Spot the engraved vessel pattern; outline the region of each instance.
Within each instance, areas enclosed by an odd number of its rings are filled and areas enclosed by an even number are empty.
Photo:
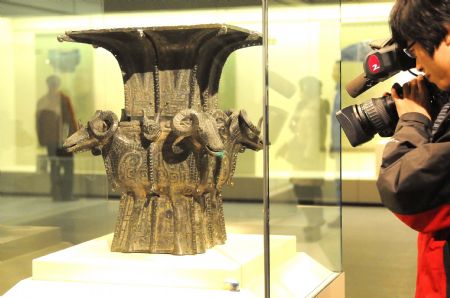
[[[222,67],[230,53],[240,48],[261,44],[261,38],[258,34],[233,26],[212,24],[208,25],[73,31],[59,37],[61,41],[82,42],[105,48],[114,54],[121,68],[125,87],[125,105],[120,120],[112,111],[97,111],[90,121],[67,139],[64,145],[68,152],[91,150],[94,155],[102,155],[108,179],[113,189],[121,192],[119,211],[111,251],[123,252],[167,253],[181,255],[202,253],[207,249],[226,242],[226,235],[221,192],[223,185],[230,184],[236,164],[237,155],[245,149],[260,150],[262,146],[260,125],[256,126],[248,120],[245,111],[234,112],[218,110],[217,93]]]

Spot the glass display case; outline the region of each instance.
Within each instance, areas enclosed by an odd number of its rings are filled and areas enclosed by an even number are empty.
[[[0,65],[0,104],[3,145],[0,150],[0,295],[9,298],[43,294],[47,297],[112,296],[151,294],[156,297],[323,297],[333,292],[333,297],[344,297],[344,284],[341,261],[341,195],[339,126],[332,115],[340,103],[340,44],[341,10],[340,1],[201,1],[71,1],[17,1],[0,2]],[[82,127],[77,122],[92,125],[96,110],[110,110],[123,121],[137,121],[149,115],[146,106],[127,110],[138,97],[127,84],[129,77],[120,53],[99,42],[61,42],[56,38],[68,31],[110,29],[131,28],[143,36],[160,28],[218,25],[217,36],[229,34],[236,28],[249,33],[248,43],[234,47],[223,57],[215,56],[208,67],[216,66],[214,105],[202,102],[184,107],[219,110],[229,117],[247,111],[237,122],[253,129],[262,117],[263,150],[253,150],[248,143],[240,150],[230,183],[220,189],[227,239],[224,244],[214,245],[200,253],[186,255],[110,252],[118,218],[123,210],[119,206],[124,195],[108,178],[102,156],[94,156],[95,150],[72,155],[62,148],[66,137]],[[152,69],[151,89],[161,88],[160,119],[173,119],[168,109],[181,110],[183,94],[164,90],[164,77],[171,77],[174,83],[183,81],[183,75],[168,74],[173,68],[158,65],[158,79]],[[211,96],[202,89],[200,67],[188,86],[199,84],[202,97]],[[57,110],[58,122],[45,121],[45,112]],[[230,44],[230,40],[212,44],[224,48]],[[149,204],[159,204],[154,192]],[[198,210],[209,210],[207,200]],[[209,52],[205,51],[198,56],[207,60]],[[196,98],[195,89],[186,97]],[[171,129],[170,121],[160,127]],[[216,164],[225,159],[217,154]],[[165,218],[172,218],[174,213],[164,213]],[[261,45],[249,44],[259,38]],[[205,82],[211,83],[211,77],[206,76]],[[184,48],[178,44],[173,51]]]
[[[333,115],[340,102],[340,1],[327,1],[327,4],[301,5],[294,3],[282,5],[269,2],[268,17],[268,137],[270,145],[267,152],[268,206],[270,210],[269,227],[271,237],[278,235],[287,235],[294,236],[296,240],[296,259],[299,265],[290,274],[285,272],[283,265],[277,264],[276,241],[270,241],[270,294],[275,297],[301,297],[320,296],[321,287],[316,285],[328,282],[337,278],[341,269],[340,147],[339,128]],[[310,264],[314,268],[313,272],[309,272]]]

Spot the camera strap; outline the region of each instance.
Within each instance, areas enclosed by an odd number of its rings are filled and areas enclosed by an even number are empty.
[[[432,135],[434,136],[437,132],[440,126],[446,117],[450,109],[450,102],[447,102],[441,109],[436,119],[433,124],[432,131]]]

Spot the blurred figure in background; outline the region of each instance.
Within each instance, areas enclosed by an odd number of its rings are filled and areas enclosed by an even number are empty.
[[[62,145],[66,137],[74,132],[78,129],[72,104],[70,98],[60,90],[61,81],[58,76],[53,75],[48,77],[46,81],[48,89],[48,92],[38,100],[36,112],[36,127],[39,144],[47,148],[48,159],[50,160],[50,169],[51,195],[54,201],[59,201],[72,200],[73,194],[73,155],[62,150]]]
[[[326,154],[326,139],[330,109],[328,101],[321,98],[322,84],[320,80],[311,76],[303,77],[299,82],[300,92],[300,98],[290,120],[289,128],[293,133],[292,139],[284,144],[276,154],[282,157],[291,163],[295,172],[291,181],[298,205],[318,205],[304,208],[304,213],[307,221],[307,225],[304,229],[305,237],[305,241],[318,241],[321,237],[321,226],[325,223],[322,204],[323,200],[323,193],[322,188],[324,183],[324,179],[322,174],[325,170]]]

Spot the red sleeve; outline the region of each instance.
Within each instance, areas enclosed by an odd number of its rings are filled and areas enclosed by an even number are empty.
[[[76,120],[74,111],[70,98],[66,95],[62,93],[61,94],[61,98],[63,105],[63,113],[66,113],[64,121],[66,121],[69,125],[69,134],[72,134],[78,130],[78,125]]]

